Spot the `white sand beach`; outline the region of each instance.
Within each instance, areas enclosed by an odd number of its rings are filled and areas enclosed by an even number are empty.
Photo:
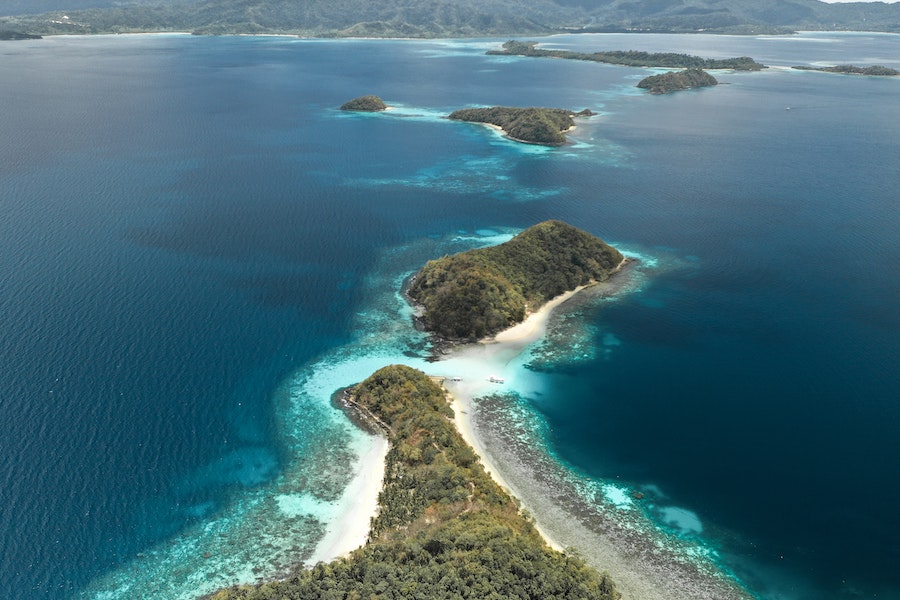
[[[364,545],[367,541],[371,519],[378,514],[378,496],[382,488],[386,458],[389,446],[387,439],[376,435],[371,448],[360,458],[355,475],[339,501],[338,516],[332,522],[326,535],[319,543],[312,557],[306,561],[309,566],[320,562],[329,562],[343,556]]]

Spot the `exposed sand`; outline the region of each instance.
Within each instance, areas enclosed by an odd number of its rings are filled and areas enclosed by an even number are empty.
[[[465,441],[471,445],[494,480],[519,500],[523,508],[534,517],[537,528],[548,544],[555,549],[574,548],[588,564],[611,575],[624,600],[748,600],[752,597],[737,586],[709,563],[705,565],[686,559],[628,522],[592,506],[587,508],[572,499],[578,492],[560,485],[549,473],[558,467],[537,448],[517,447],[516,440],[478,420],[474,399],[490,394],[490,384],[485,384],[485,372],[504,374],[503,368],[520,353],[525,346],[544,335],[549,317],[554,310],[588,285],[553,299],[522,323],[478,344],[457,349],[447,360],[465,370],[467,377],[459,381],[447,380],[445,385],[451,396],[457,428]],[[498,385],[496,392],[505,391]]]
[[[366,543],[372,518],[377,515],[378,509],[377,497],[382,488],[388,445],[387,439],[377,435],[370,450],[360,458],[355,475],[339,501],[339,515],[333,520],[327,533],[319,543],[314,553],[307,561],[308,566],[320,562],[329,562],[348,554]]]

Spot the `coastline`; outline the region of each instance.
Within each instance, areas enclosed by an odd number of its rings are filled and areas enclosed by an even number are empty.
[[[371,520],[379,513],[378,496],[381,491],[385,472],[385,461],[389,447],[388,439],[380,433],[373,435],[372,447],[359,459],[353,479],[344,491],[338,503],[341,516],[335,519],[323,539],[319,541],[313,553],[305,562],[308,567],[321,562],[327,563],[347,555],[367,543]]]
[[[717,567],[711,559],[690,560],[678,552],[678,543],[667,546],[645,529],[648,521],[636,510],[623,511],[608,503],[587,504],[580,497],[579,490],[565,469],[543,451],[538,440],[524,438],[507,423],[493,417],[485,406],[485,397],[505,390],[485,388],[483,373],[489,371],[500,372],[528,345],[544,336],[549,318],[555,309],[584,290],[602,284],[594,283],[567,292],[546,303],[523,322],[477,344],[459,348],[444,360],[471,368],[472,379],[446,380],[445,387],[455,414],[455,424],[462,437],[475,451],[489,475],[503,488],[520,502],[521,507],[533,517],[536,528],[547,544],[555,550],[573,549],[592,567],[610,574],[624,600],[749,600],[754,598]],[[630,261],[626,257],[616,270],[620,271]],[[505,412],[498,401],[495,412]],[[628,498],[623,501],[634,509],[633,501]]]

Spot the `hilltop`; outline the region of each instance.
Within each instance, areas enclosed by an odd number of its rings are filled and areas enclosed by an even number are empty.
[[[606,280],[624,260],[621,253],[598,238],[561,221],[546,221],[524,231],[506,243],[492,247],[473,250],[430,261],[414,276],[407,292],[408,296],[425,310],[420,320],[425,329],[451,340],[474,340],[496,333],[522,321],[527,315],[554,297],[592,282]]]

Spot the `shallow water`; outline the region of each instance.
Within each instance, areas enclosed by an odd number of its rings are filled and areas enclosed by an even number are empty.
[[[536,346],[507,366],[505,376],[550,458],[615,504],[637,489],[645,494],[646,516],[666,533],[714,554],[723,567],[764,598],[899,598],[896,509],[900,492],[889,468],[898,462],[896,395],[900,245],[895,185],[899,172],[896,80],[779,70],[715,74],[726,86],[667,97],[649,97],[632,88],[645,71],[597,64],[483,56],[499,40],[392,42],[162,36],[61,37],[3,45],[0,73],[11,82],[0,120],[0,274],[0,470],[3,474],[0,581],[32,598],[120,597],[139,589],[144,597],[175,598],[282,571],[295,556],[308,556],[332,519],[353,459],[370,443],[330,403],[330,394],[392,361],[436,370],[397,288],[424,259],[501,240],[536,221],[559,217],[641,256],[645,277],[618,297],[570,307]],[[550,44],[587,49],[679,50],[711,56],[748,55],[775,66],[833,61],[898,66],[900,36],[873,34],[805,34],[788,38],[691,36],[555,36]],[[589,107],[601,114],[578,125],[572,145],[554,150],[513,144],[487,129],[437,118],[457,107],[480,104]],[[378,115],[346,115],[334,107],[364,93],[377,93],[398,110]]]

